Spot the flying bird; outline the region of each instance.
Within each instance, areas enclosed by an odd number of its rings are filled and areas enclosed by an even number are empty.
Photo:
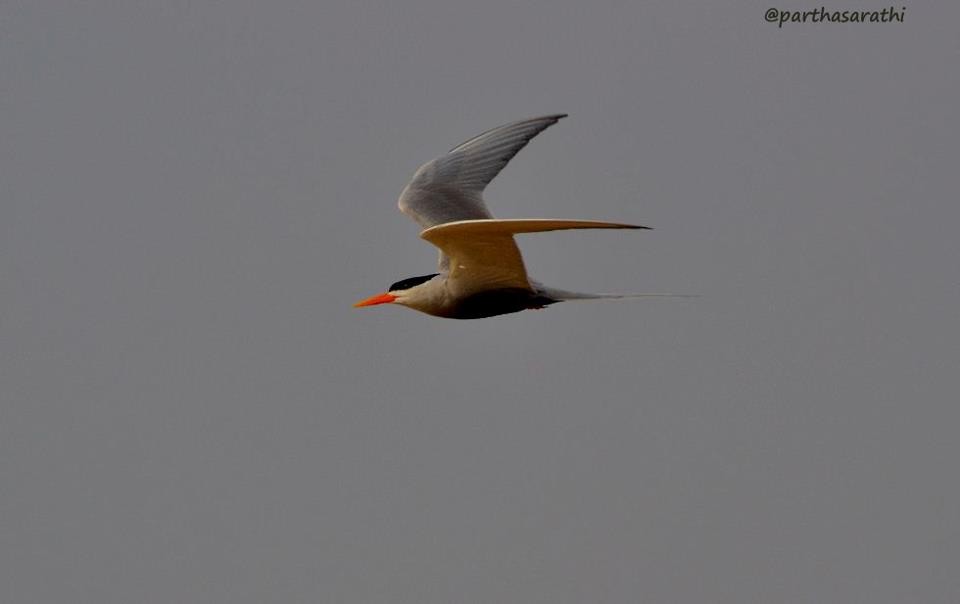
[[[419,168],[399,196],[399,209],[424,228],[419,236],[440,249],[439,272],[405,279],[392,284],[387,291],[357,302],[354,307],[362,307],[390,303],[405,306],[434,316],[458,319],[475,319],[541,308],[566,300],[667,296],[672,294],[590,294],[566,291],[544,286],[528,276],[521,254],[514,240],[514,234],[573,229],[649,229],[645,226],[588,220],[540,219],[495,219],[486,207],[482,194],[486,187],[517,153],[542,131],[567,116],[556,114],[514,122],[495,128],[472,138]]]

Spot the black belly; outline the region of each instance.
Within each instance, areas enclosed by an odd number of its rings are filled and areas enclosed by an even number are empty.
[[[535,293],[531,291],[517,288],[492,290],[474,294],[461,300],[452,310],[449,318],[462,319],[476,319],[518,312],[523,310],[541,308],[559,301]]]

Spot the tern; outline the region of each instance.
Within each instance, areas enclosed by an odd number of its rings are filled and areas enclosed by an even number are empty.
[[[419,236],[440,249],[438,272],[404,279],[392,284],[387,291],[357,302],[355,308],[390,303],[408,307],[433,316],[457,319],[477,319],[545,307],[562,301],[657,296],[669,296],[673,294],[593,294],[573,292],[547,287],[529,277],[513,236],[517,234],[572,229],[650,229],[646,226],[590,220],[540,219],[495,219],[487,208],[481,193],[513,157],[537,135],[568,115],[554,114],[514,122],[492,129],[470,139],[418,169],[399,197],[398,208],[424,228]]]

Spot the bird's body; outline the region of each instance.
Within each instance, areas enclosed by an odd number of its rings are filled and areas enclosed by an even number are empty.
[[[631,297],[666,294],[585,294],[549,288],[530,279],[513,236],[518,233],[587,228],[618,229],[647,229],[643,226],[599,221],[548,219],[494,219],[482,199],[482,191],[518,151],[539,133],[566,115],[559,114],[515,122],[486,132],[465,142],[444,155],[421,166],[400,195],[398,207],[424,228],[420,236],[440,249],[439,272],[396,282],[386,292],[358,302],[355,306],[395,303],[438,317],[465,319],[483,318],[544,307],[564,300]]]
[[[539,309],[560,301],[549,297],[533,289],[517,287],[499,287],[459,296],[447,289],[447,279],[439,275],[421,285],[418,294],[403,298],[395,301],[412,308],[439,317],[458,319],[477,319],[518,312],[529,309]]]

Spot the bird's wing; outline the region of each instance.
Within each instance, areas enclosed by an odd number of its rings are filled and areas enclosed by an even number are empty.
[[[578,229],[651,229],[647,226],[591,220],[547,219],[481,219],[459,221],[438,225],[421,232],[421,237],[433,243],[437,237],[442,236],[447,238],[456,237],[465,238],[488,234],[513,234]]]
[[[444,155],[422,165],[400,195],[398,207],[425,229],[455,221],[493,218],[482,198],[483,190],[517,153],[535,136],[564,117],[564,113],[519,121],[492,129],[463,143]]]
[[[572,229],[644,229],[648,227],[618,223],[584,220],[540,219],[483,219],[458,221],[437,225],[423,231],[420,236],[440,249],[447,260],[447,285],[455,295],[462,296],[495,288],[518,288],[532,290],[521,255],[513,239],[513,234]]]

